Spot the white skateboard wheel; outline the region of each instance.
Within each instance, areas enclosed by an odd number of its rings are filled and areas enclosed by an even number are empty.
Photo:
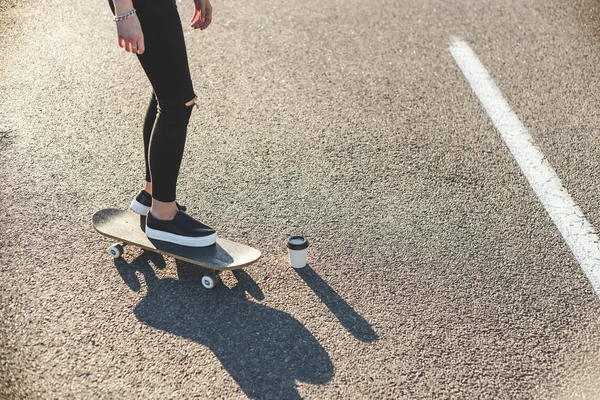
[[[212,289],[217,285],[219,281],[219,277],[217,276],[205,275],[204,277],[203,275],[201,282],[203,286],[207,289]]]
[[[116,259],[122,256],[123,252],[123,248],[122,245],[117,244],[113,244],[115,245],[110,246],[108,250],[109,255],[113,258]]]

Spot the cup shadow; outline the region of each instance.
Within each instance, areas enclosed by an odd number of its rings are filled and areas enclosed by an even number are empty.
[[[183,262],[177,261],[178,279],[157,277],[149,262],[161,255],[145,252],[129,264],[122,260],[116,260],[117,269],[130,288],[139,290],[141,286],[135,272],[143,274],[148,292],[133,312],[139,320],[147,325],[193,341],[210,348],[245,394],[252,399],[301,399],[294,382],[300,381],[312,384],[325,384],[333,378],[333,365],[329,356],[317,339],[298,321],[289,314],[249,300],[246,293],[258,300],[264,299],[264,294],[250,276],[241,270],[235,271],[238,284],[231,288],[222,285],[212,290],[206,290],[201,286],[202,268]]]
[[[375,342],[378,338],[377,334],[366,320],[361,316],[340,296],[335,291],[335,290],[314,271],[310,265],[306,265],[305,267],[295,270],[304,281],[317,295],[320,299],[338,319],[344,328],[352,334],[357,339],[363,342]]]

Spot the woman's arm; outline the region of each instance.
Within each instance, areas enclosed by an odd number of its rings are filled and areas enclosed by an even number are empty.
[[[207,28],[210,24],[212,20],[212,8],[210,0],[194,0],[195,6],[195,11],[191,21],[191,26],[195,29],[199,29],[203,30]]]
[[[118,40],[119,46],[123,48],[127,51],[139,54],[143,54],[145,49],[143,33],[141,27],[138,17],[134,14],[133,16],[124,20],[116,22],[117,26]],[[115,12],[117,16],[125,14],[133,9],[133,5],[132,0],[112,0],[115,7]]]

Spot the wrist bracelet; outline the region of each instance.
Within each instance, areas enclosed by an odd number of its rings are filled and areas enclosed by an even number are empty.
[[[136,10],[134,7],[132,10],[128,12],[121,15],[117,15],[114,17],[114,21],[117,22],[122,21],[131,17],[135,14],[136,14]]]

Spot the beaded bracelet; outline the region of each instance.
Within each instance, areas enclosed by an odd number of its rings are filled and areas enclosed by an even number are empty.
[[[132,10],[124,14],[115,16],[114,19],[115,23],[116,22],[122,21],[131,17],[135,14],[136,14],[136,10],[134,7]]]

